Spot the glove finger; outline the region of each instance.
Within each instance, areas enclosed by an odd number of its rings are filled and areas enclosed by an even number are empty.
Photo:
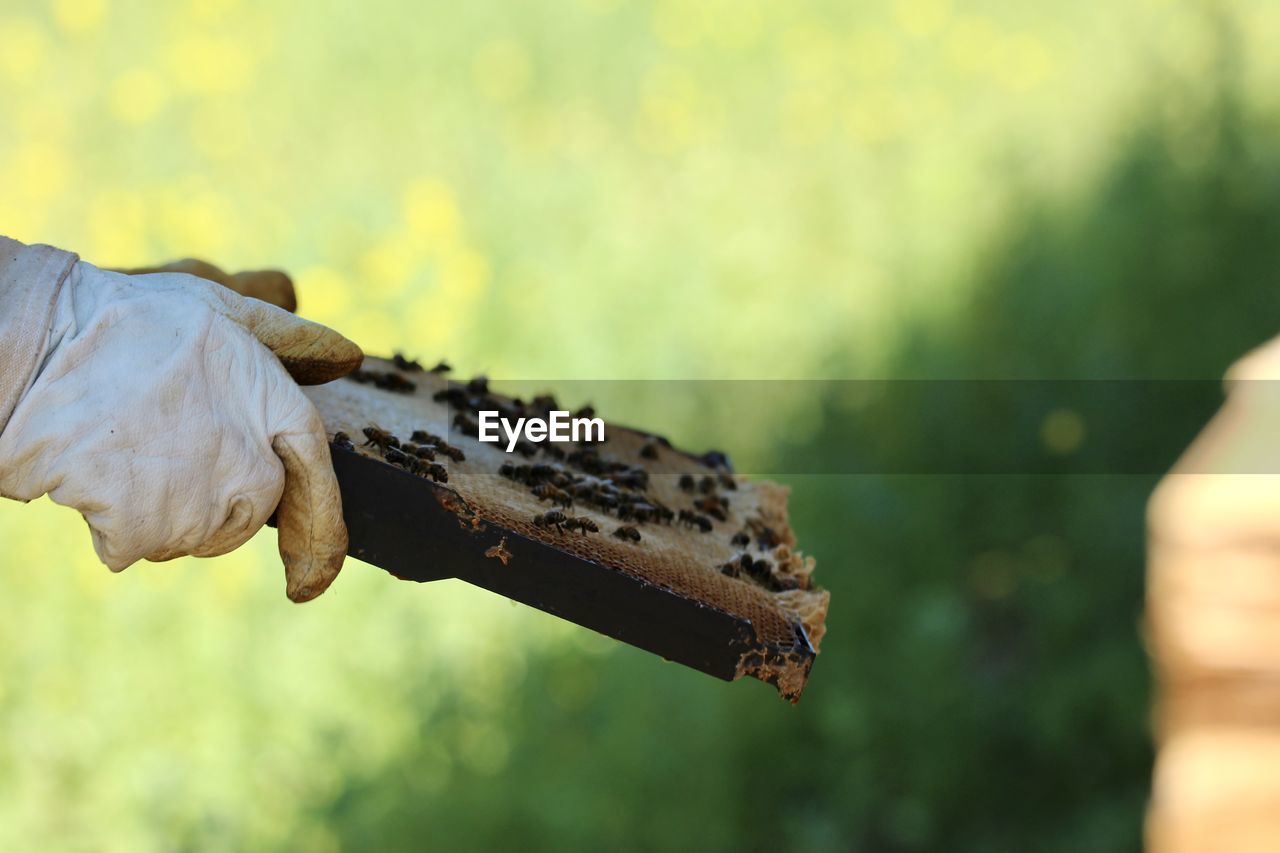
[[[243,296],[258,299],[292,313],[297,311],[296,291],[289,276],[281,270],[255,270],[230,274],[213,264],[194,258],[186,258],[151,267],[120,269],[114,271],[130,275],[144,275],[157,273],[174,272],[189,274],[228,287]]]
[[[332,467],[327,439],[319,415],[295,387],[295,392],[309,410],[303,428],[278,434],[273,441],[273,448],[283,463],[285,471],[285,486],[276,512],[279,551],[285,567],[288,597],[295,602],[309,601],[325,591],[341,569],[346,553],[348,541],[337,480]]]
[[[291,279],[284,271],[267,269],[238,272],[230,275],[224,284],[241,295],[263,301],[292,313],[297,313],[297,296]]]

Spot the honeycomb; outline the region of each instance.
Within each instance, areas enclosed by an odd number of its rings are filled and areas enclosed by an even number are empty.
[[[760,643],[785,651],[796,646],[798,625],[816,652],[824,635],[829,593],[812,586],[813,559],[799,552],[786,513],[788,489],[768,481],[753,481],[713,467],[649,434],[608,424],[606,443],[594,446],[603,458],[643,468],[649,479],[642,500],[675,509],[688,507],[702,495],[688,491],[689,479],[715,478],[714,493],[724,496],[723,519],[710,519],[710,533],[679,523],[620,521],[616,513],[577,499],[569,509],[535,497],[529,484],[499,474],[503,466],[561,465],[573,472],[573,467],[540,451],[530,457],[505,452],[505,443],[482,443],[451,424],[461,408],[435,398],[448,389],[466,386],[408,362],[368,358],[357,376],[304,390],[318,407],[330,435],[345,433],[360,454],[383,460],[383,450],[365,443],[364,428],[372,426],[407,442],[415,431],[434,433],[465,452],[464,462],[436,456],[447,471],[447,486],[457,492],[482,523],[494,524],[586,560],[597,562],[750,623]],[[774,681],[782,694],[797,698],[807,675],[807,664],[791,663],[783,656],[744,655],[738,673]],[[554,509],[593,520],[599,532],[585,533],[536,524],[534,518]],[[768,574],[738,572],[735,561],[745,552],[769,567]],[[622,524],[633,525],[642,537],[637,543],[611,535]],[[511,399],[485,390],[485,400],[508,404]],[[751,537],[749,548],[731,540],[737,533]],[[571,453],[580,445],[560,444]]]

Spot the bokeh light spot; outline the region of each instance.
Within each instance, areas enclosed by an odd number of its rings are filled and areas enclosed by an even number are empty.
[[[146,204],[138,194],[125,191],[106,190],[93,194],[87,206],[89,245],[82,250],[83,255],[96,263],[107,265],[142,265],[154,260],[147,257],[148,246]]]
[[[10,19],[0,21],[0,71],[16,80],[28,79],[44,64],[47,55],[48,41],[45,32],[35,23],[27,19]]]
[[[241,0],[190,0],[188,7],[193,18],[206,22],[216,20],[223,17],[228,13],[241,7]]]
[[[498,39],[483,45],[476,54],[472,69],[475,85],[480,94],[491,100],[502,103],[516,100],[527,91],[532,75],[532,65],[527,52],[520,43],[512,39]]]
[[[678,49],[691,47],[699,41],[699,33],[692,19],[695,9],[680,0],[659,0],[652,6],[651,23],[653,31],[662,43],[669,47]]]
[[[254,59],[243,41],[229,38],[195,35],[181,38],[170,48],[168,55],[169,66],[176,84],[184,90],[197,94],[233,93],[244,90],[254,78]]]
[[[54,0],[52,7],[56,22],[66,32],[74,34],[86,34],[97,28],[106,16],[108,5],[106,0]]]
[[[1049,413],[1042,422],[1041,431],[1041,440],[1044,447],[1056,455],[1068,455],[1079,449],[1086,437],[1086,426],[1082,417],[1075,409],[1061,408]]]
[[[983,598],[991,600],[1000,600],[1008,598],[1016,589],[1018,581],[1018,563],[1009,553],[998,550],[992,550],[981,553],[972,560],[969,573],[970,584],[975,593]]]
[[[869,80],[880,80],[886,78],[899,68],[903,54],[902,45],[887,32],[877,29],[857,30],[849,40],[847,59],[850,69],[856,76]]]
[[[14,179],[9,188],[30,200],[41,201],[59,195],[69,183],[72,165],[65,150],[40,140],[36,140],[19,150],[14,159]]]
[[[332,267],[316,265],[307,268],[296,274],[295,281],[299,296],[299,307],[309,318],[322,323],[339,325],[351,305],[351,295],[356,291],[353,285]]]
[[[412,182],[404,192],[403,201],[403,212],[405,220],[412,231],[433,246],[449,245],[457,238],[461,217],[453,190],[445,182],[432,178],[422,178]]]
[[[163,108],[168,96],[167,87],[159,76],[147,69],[138,68],[127,71],[118,76],[112,84],[111,97],[111,108],[116,117],[128,123],[143,123],[153,118]]]
[[[950,0],[895,0],[893,7],[895,19],[908,35],[919,37],[931,36],[939,32],[946,24],[950,16],[951,8]]]
[[[213,160],[225,160],[244,153],[251,130],[251,119],[244,109],[233,100],[221,98],[211,98],[192,105],[187,130],[193,146],[203,154]]]
[[[870,144],[887,142],[897,136],[901,131],[903,120],[903,113],[893,92],[880,89],[871,89],[859,93],[848,107],[845,118],[845,126],[850,136],[859,143]]]
[[[1026,34],[1010,37],[1002,46],[999,78],[1011,91],[1026,92],[1040,85],[1048,76],[1052,67],[1052,61],[1046,46],[1038,39]]]
[[[946,55],[954,67],[965,72],[976,72],[989,67],[996,53],[999,42],[999,36],[992,25],[986,19],[966,16],[956,20],[948,30],[945,49]]]

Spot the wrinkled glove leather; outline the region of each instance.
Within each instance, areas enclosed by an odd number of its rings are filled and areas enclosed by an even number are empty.
[[[291,369],[304,381],[328,381],[360,364],[359,348],[335,332],[193,276],[169,273],[131,277],[77,262],[57,297],[47,353],[36,377],[0,434],[0,494],[25,501],[44,495],[80,511],[91,529],[94,548],[106,566],[118,572],[140,559],[159,561],[184,555],[211,556],[229,552],[248,540],[276,512],[288,597],[306,602],[326,589],[340,570],[348,541],[321,418],[290,376]]]

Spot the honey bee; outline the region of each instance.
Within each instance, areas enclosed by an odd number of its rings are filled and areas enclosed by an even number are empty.
[[[596,415],[596,411],[593,405],[587,404],[582,407],[576,412],[573,415],[574,418],[594,418]]]
[[[684,474],[679,478],[678,485],[681,490],[687,492],[692,492],[696,490],[696,484],[694,478],[688,474]]]
[[[752,565],[752,561],[749,555],[744,553],[739,557],[727,562],[720,567],[722,574],[736,578],[740,576],[743,572],[749,572]]]
[[[694,508],[707,515],[720,521],[727,521],[728,504],[727,500],[715,495],[711,495],[700,499],[694,502]]]
[[[384,451],[388,448],[398,448],[400,443],[397,437],[379,427],[375,423],[362,429],[362,431],[367,440],[362,446],[375,446],[380,450]]]
[[[564,460],[566,456],[565,451],[555,444],[549,443],[542,445],[542,452],[549,457],[559,460]]]
[[[434,449],[426,445],[418,445],[410,442],[402,443],[402,447],[405,451],[414,455],[421,459],[433,462],[436,458],[436,454]]]
[[[656,439],[650,438],[644,444],[638,454],[643,458],[653,460],[658,459],[658,443]]]
[[[453,418],[453,425],[461,432],[467,435],[473,436],[478,435],[479,429],[478,425],[474,419],[467,415],[460,412]]]
[[[346,450],[353,450],[354,446],[348,434],[342,431],[336,431],[331,442],[332,445]]]
[[[736,547],[747,548],[750,543],[750,536],[744,531],[739,531],[730,540],[732,545]]]
[[[521,466],[526,468],[529,481],[534,483],[551,482],[557,485],[567,484],[567,479],[560,465],[545,463],[538,463],[531,466]]]
[[[524,404],[517,398],[509,402],[479,396],[472,399],[471,404],[472,409],[491,408],[496,409],[500,418],[506,419],[513,422],[517,421],[526,415]]]
[[[761,583],[767,585],[773,581],[772,568],[772,564],[767,560],[762,559],[756,560],[752,560],[748,555],[743,554],[743,562],[744,568],[751,577]]]
[[[416,384],[408,380],[396,373],[387,372],[374,375],[374,384],[381,389],[397,393],[411,393],[416,390]]]
[[[743,553],[727,562],[720,567],[722,573],[731,577],[738,577],[745,575],[759,580],[762,570],[767,574],[768,564],[766,563],[761,568],[747,553]]]
[[[466,386],[467,391],[474,395],[484,395],[488,394],[488,378],[483,375],[477,375],[468,382]]]
[[[728,490],[736,491],[738,487],[736,479],[730,474],[722,470],[717,473],[717,478],[720,486]]]
[[[420,473],[422,464],[418,458],[409,454],[398,448],[393,447],[389,447],[384,450],[384,459],[389,463],[395,465],[413,473]]]
[[[572,506],[573,502],[573,496],[561,489],[548,483],[543,483],[532,488],[532,494],[540,500],[549,500],[558,505],[568,508]]]
[[[676,515],[670,508],[655,499],[650,498],[649,502],[653,507],[654,515],[656,519],[663,522],[670,523],[675,519]]]
[[[620,539],[637,543],[641,540],[641,535],[638,529],[632,526],[620,526],[614,531],[613,536]]]
[[[445,402],[457,408],[465,408],[469,400],[468,394],[462,387],[455,385],[452,385],[433,394],[433,400],[437,402]]]
[[[559,410],[560,407],[558,402],[554,396],[550,394],[542,394],[534,397],[530,402],[530,407],[537,410],[548,412],[555,410]]]
[[[566,460],[569,464],[591,474],[598,474],[603,472],[603,464],[596,449],[592,448],[579,448],[567,454]]]
[[[441,359],[429,372],[434,374],[441,375],[445,374],[451,371],[452,367],[445,361]]]
[[[518,453],[527,458],[535,456],[539,449],[537,445],[524,440],[519,440],[516,444],[514,450]]]
[[[426,470],[427,475],[435,482],[448,482],[448,473],[444,466],[436,462],[432,462],[427,465]]]
[[[769,550],[778,546],[782,542],[777,533],[758,519],[753,519],[747,523],[754,534],[755,534],[760,550]]]
[[[423,369],[422,365],[416,360],[409,360],[399,353],[395,353],[393,357],[393,362],[396,368],[408,372],[421,372]]]
[[[590,475],[572,478],[568,489],[577,497],[587,498],[599,492],[604,492],[616,495],[617,491],[610,482],[599,479]]]
[[[567,518],[564,524],[566,529],[570,530],[577,529],[584,535],[589,532],[594,533],[599,531],[598,525],[590,518],[583,516]]]
[[[678,514],[678,519],[680,523],[691,527],[697,527],[702,533],[709,533],[712,529],[712,522],[704,516],[690,511],[681,509]]]
[[[703,465],[713,469],[726,469],[731,471],[733,467],[727,455],[721,451],[711,450],[703,454],[699,459]]]
[[[607,513],[610,510],[615,510],[619,509],[620,503],[616,494],[597,490],[586,495],[590,502]]]
[[[703,476],[698,483],[698,491],[704,495],[708,495],[714,493],[716,485],[716,481],[712,478],[708,476]]]
[[[540,527],[553,527],[559,530],[563,530],[564,525],[568,519],[562,511],[556,510],[551,510],[544,513],[534,516],[533,521],[534,525]]]
[[[411,440],[415,442],[436,445],[440,445],[444,443],[444,439],[432,433],[421,430],[414,430],[411,435]]]
[[[456,462],[460,462],[465,461],[465,453],[459,448],[446,442],[441,442],[434,448],[437,452],[446,456]]]
[[[528,482],[528,474],[529,466],[517,466],[510,463],[503,463],[499,469],[499,474],[505,478],[520,482]]]
[[[620,486],[639,491],[647,490],[649,479],[648,471],[638,467],[629,467],[611,474],[611,479]]]
[[[617,516],[619,520],[634,520],[640,522],[645,522],[651,519],[649,504],[639,504],[632,502],[622,502],[617,509]]]

